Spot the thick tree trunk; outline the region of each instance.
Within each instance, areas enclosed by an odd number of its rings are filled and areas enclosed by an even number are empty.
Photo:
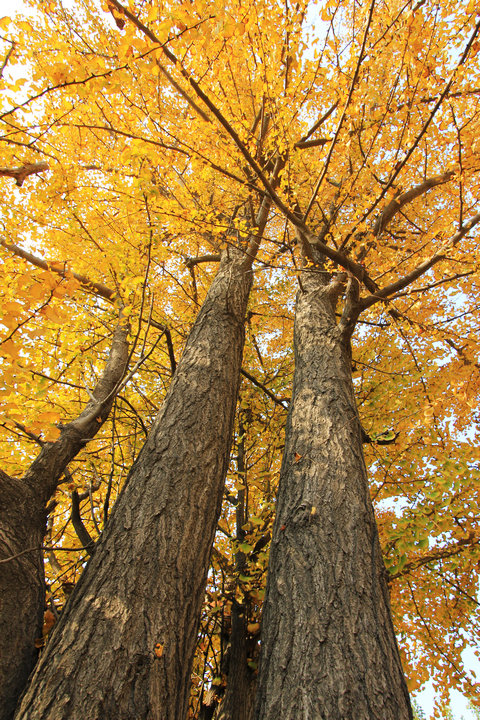
[[[103,535],[42,656],[16,716],[25,720],[164,720],[183,719],[186,712],[191,664],[196,643],[198,620],[229,455],[244,338],[244,318],[251,282],[249,265],[236,250],[225,250],[220,267],[192,330],[163,405],[145,445],[133,467]]]
[[[323,271],[302,272],[302,288],[297,297],[295,328],[295,371],[293,396],[289,413],[272,545],[262,631],[262,652],[255,718],[261,720],[408,720],[412,715],[390,613],[388,588],[368,486],[359,425],[351,377],[349,346],[336,323],[332,294],[333,284],[327,287]]]
[[[0,720],[9,720],[36,660],[38,652],[34,641],[41,638],[45,596],[43,556],[42,549],[46,517],[45,506],[55,491],[59,481],[68,464],[98,431],[106,420],[113,404],[118,384],[124,376],[128,358],[128,327],[122,322],[115,330],[109,359],[102,375],[93,392],[94,397],[76,419],[64,426],[57,441],[45,443],[22,479],[12,478],[0,471]]]
[[[36,488],[29,483],[8,476],[0,470],[0,720],[7,720],[13,716],[16,704],[36,660],[35,640],[41,637],[45,596],[42,543],[45,526],[45,506],[37,501]]]

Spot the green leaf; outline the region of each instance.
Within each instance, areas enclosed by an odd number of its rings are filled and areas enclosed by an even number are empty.
[[[238,545],[238,550],[239,550],[244,553],[250,553],[254,548],[250,544],[246,543],[242,543]]]

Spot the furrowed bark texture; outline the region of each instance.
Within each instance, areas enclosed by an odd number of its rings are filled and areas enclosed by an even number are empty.
[[[351,378],[349,346],[343,341],[335,320],[334,307],[321,271],[303,271],[297,300],[295,326],[295,370],[293,396],[289,413],[271,553],[262,631],[262,652],[255,718],[262,720],[405,720],[412,718],[411,709],[390,613],[388,588],[368,486],[358,419]]]
[[[197,638],[198,620],[229,455],[244,338],[244,320],[252,273],[237,251],[227,250],[192,330],[163,405],[113,511],[105,531],[39,663],[16,716],[20,720],[180,720],[186,713],[190,669]]]
[[[126,370],[128,358],[127,326],[121,323],[115,330],[109,358],[104,371],[93,392],[95,399],[90,401],[83,412],[73,421],[64,426],[57,442],[46,442],[22,479],[12,478],[0,471],[0,720],[9,720],[13,715],[18,698],[24,688],[38,655],[34,640],[41,638],[45,596],[44,572],[42,548],[46,517],[45,506],[55,491],[59,481],[68,464],[103,425],[109,414],[115,398],[115,390]]]
[[[36,659],[35,639],[41,638],[45,597],[42,548],[42,542],[45,529],[45,512],[43,504],[38,503],[34,486],[5,474],[0,469],[0,720],[9,720],[13,715],[18,698],[26,683]]]

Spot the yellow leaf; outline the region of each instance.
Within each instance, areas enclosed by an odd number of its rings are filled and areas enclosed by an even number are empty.
[[[54,423],[59,421],[60,417],[59,413],[56,411],[46,411],[37,415],[36,419],[37,423]]]
[[[7,355],[17,360],[19,356],[19,351],[15,343],[11,340],[7,340],[0,345],[0,354]]]
[[[168,38],[171,28],[171,24],[170,19],[162,22],[156,30],[155,33],[160,43],[164,43]]]
[[[54,426],[50,426],[42,432],[43,437],[45,441],[49,442],[53,442],[57,440],[61,433],[60,429]]]
[[[154,652],[157,658],[163,657],[162,656],[163,654],[164,646],[162,643],[158,643],[155,645]]]

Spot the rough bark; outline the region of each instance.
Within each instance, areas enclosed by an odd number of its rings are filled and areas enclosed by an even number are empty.
[[[9,720],[13,715],[16,703],[34,666],[38,653],[34,642],[41,634],[45,597],[43,558],[42,549],[46,518],[45,505],[55,491],[60,479],[68,464],[103,425],[112,407],[117,386],[125,373],[128,358],[127,327],[122,323],[115,331],[110,356],[103,373],[92,394],[92,399],[78,418],[64,426],[57,441],[45,443],[36,459],[32,463],[22,479],[12,478],[0,471],[0,720]]]
[[[35,640],[41,637],[45,594],[43,566],[42,543],[45,527],[45,505],[38,503],[34,485],[8,476],[0,470],[0,719],[5,720],[12,717],[19,696],[25,686],[38,652],[35,648]]]
[[[294,340],[295,348],[295,370],[293,396],[289,413],[272,545],[262,631],[262,652],[255,717],[259,720],[406,720],[412,717],[411,709],[390,613],[388,588],[368,486],[360,429],[351,378],[349,346],[336,322],[331,287],[326,284],[325,273],[314,269],[302,273],[301,288],[297,297]]]
[[[244,338],[244,318],[251,282],[249,264],[233,249],[225,251],[220,267],[196,320],[163,405],[111,515],[109,523],[42,656],[16,716],[18,720],[86,720],[183,720],[186,712],[190,669],[196,642],[197,628],[213,537],[221,503],[224,478],[227,469]]]

